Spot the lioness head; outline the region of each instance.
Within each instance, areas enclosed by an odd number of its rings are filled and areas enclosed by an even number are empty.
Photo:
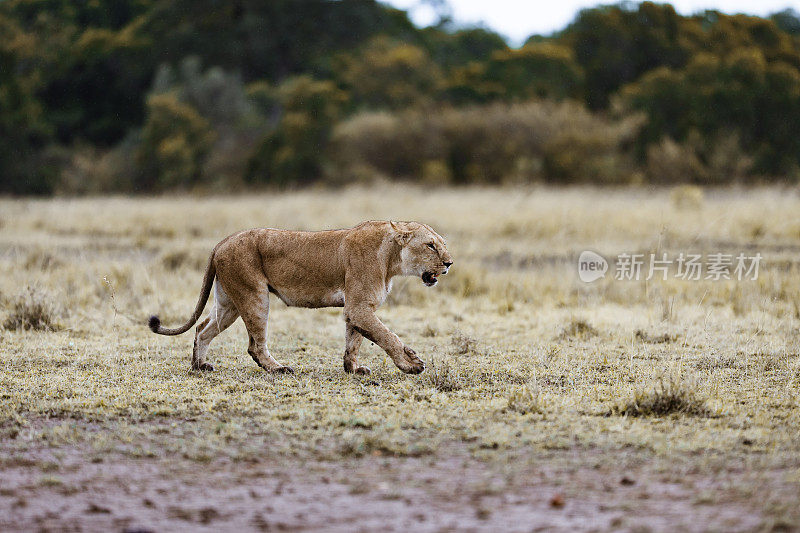
[[[447,249],[444,239],[429,226],[415,222],[392,222],[391,226],[394,233],[393,238],[401,247],[401,269],[403,275],[420,276],[426,286],[431,287],[436,284],[440,275],[446,274],[453,263],[453,259]]]

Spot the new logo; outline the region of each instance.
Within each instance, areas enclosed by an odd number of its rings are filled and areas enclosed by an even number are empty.
[[[578,261],[578,273],[580,278],[583,282],[590,283],[604,277],[608,269],[608,263],[605,258],[592,251],[587,250],[580,253]]]

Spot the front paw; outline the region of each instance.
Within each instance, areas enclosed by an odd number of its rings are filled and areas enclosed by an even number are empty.
[[[360,375],[367,375],[371,374],[371,370],[368,367],[364,366],[359,366],[354,369],[354,373]]]
[[[416,355],[416,351],[407,346],[404,347],[404,352],[406,355],[409,362],[415,365],[420,365],[424,370],[424,362]]]
[[[417,356],[415,351],[409,347],[404,347],[404,352],[406,356],[406,362],[402,365],[398,365],[403,372],[411,374],[421,374],[425,369],[425,363]]]
[[[425,369],[425,364],[421,359],[416,359],[416,361],[399,367],[404,373],[411,374],[418,374],[422,373]]]

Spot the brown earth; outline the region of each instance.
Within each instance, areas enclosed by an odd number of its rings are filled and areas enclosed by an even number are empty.
[[[462,444],[453,444],[422,457],[389,457],[376,454],[333,461],[265,454],[264,460],[242,461],[221,458],[205,462],[191,461],[179,455],[135,458],[119,453],[98,455],[86,444],[52,446],[46,443],[16,447],[13,439],[3,439],[0,498],[0,531],[269,531],[292,530],[357,531],[431,531],[454,530],[483,531],[745,531],[782,528],[780,521],[765,521],[762,511],[770,508],[770,501],[789,502],[798,486],[783,479],[788,466],[756,469],[708,457],[707,471],[699,469],[697,458],[668,461],[650,452],[633,449],[601,450],[578,447],[534,453],[487,450],[468,452]]]

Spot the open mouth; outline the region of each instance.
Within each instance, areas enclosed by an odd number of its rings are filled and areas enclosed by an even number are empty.
[[[438,274],[426,271],[421,276],[422,281],[426,286],[431,287],[437,283],[438,279]]]

